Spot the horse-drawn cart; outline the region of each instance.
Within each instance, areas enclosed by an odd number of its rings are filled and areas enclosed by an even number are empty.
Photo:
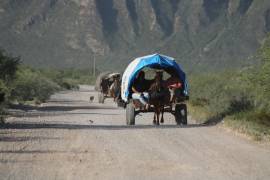
[[[173,58],[166,56],[158,54],[151,55],[137,58],[129,64],[124,73],[122,78],[121,87],[121,96],[122,100],[125,104],[126,110],[126,121],[127,125],[135,125],[135,117],[140,113],[153,112],[155,113],[153,122],[159,126],[159,113],[162,113],[161,122],[163,124],[163,112],[168,112],[174,115],[176,123],[180,125],[180,124],[185,125],[187,124],[187,107],[184,101],[188,100],[187,83],[185,74],[180,67]],[[149,92],[149,97],[148,101],[151,106],[145,107],[138,99],[134,99],[133,93],[133,87],[136,83],[136,79],[141,71],[145,71],[145,69],[153,69],[157,71],[167,73],[167,80],[162,80],[163,76],[157,81],[157,85],[160,85],[161,83],[166,84],[173,78],[177,79],[181,86],[171,86],[173,87],[165,86],[169,89],[164,88],[164,93],[163,91],[162,93],[159,87],[159,91],[155,92]],[[166,96],[167,96],[165,92],[170,92],[170,99],[166,102]],[[155,80],[153,78],[152,80],[147,81],[154,84]],[[156,119],[156,113],[158,112],[157,117],[157,122]],[[157,112],[157,106],[159,109]]]
[[[121,75],[120,73],[104,72],[105,73],[101,73],[97,78],[95,88],[98,92],[98,102],[100,103],[104,103],[105,99],[108,98],[114,98],[114,100],[119,96],[120,90],[120,79]]]

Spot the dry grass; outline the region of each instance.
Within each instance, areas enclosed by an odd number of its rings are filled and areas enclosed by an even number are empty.
[[[222,125],[223,127],[228,128],[236,132],[247,136],[251,139],[256,141],[265,142],[270,142],[270,126],[268,117],[266,117],[260,114],[257,114],[253,112],[240,112],[240,113],[229,116],[222,118]],[[207,111],[204,107],[193,106],[189,104],[188,106],[190,115],[198,122],[201,123],[206,123],[210,121],[208,120],[215,119],[216,116]],[[217,123],[221,121],[216,121]]]

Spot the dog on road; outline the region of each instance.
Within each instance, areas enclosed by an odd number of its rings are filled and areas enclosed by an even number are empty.
[[[92,103],[94,99],[94,96],[90,96],[89,101]]]

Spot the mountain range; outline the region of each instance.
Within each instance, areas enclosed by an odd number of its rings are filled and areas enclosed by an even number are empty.
[[[98,70],[117,70],[122,71],[130,61],[139,56],[156,53],[161,53],[174,57],[185,68],[190,72],[216,70],[241,67],[255,63],[253,56],[264,41],[270,30],[270,0],[265,0],[6,0],[0,2],[0,47],[15,56],[20,56],[23,62],[30,65],[39,67],[80,68],[91,68],[95,58]]]

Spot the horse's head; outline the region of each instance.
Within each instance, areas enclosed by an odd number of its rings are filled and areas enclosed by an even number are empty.
[[[154,83],[151,85],[150,90],[150,94],[152,101],[155,101],[155,103],[162,104],[168,104],[168,102],[170,98],[170,93],[167,87],[166,88],[163,82],[163,72],[161,71],[157,71],[155,76]]]
[[[113,79],[113,82],[110,87],[110,95],[115,98],[113,99],[115,100],[116,97],[117,98],[119,94],[121,89],[120,78],[116,77]]]
[[[158,91],[160,91],[161,87],[161,85],[163,78],[163,72],[161,71],[157,71],[154,79],[155,85],[155,89]]]

